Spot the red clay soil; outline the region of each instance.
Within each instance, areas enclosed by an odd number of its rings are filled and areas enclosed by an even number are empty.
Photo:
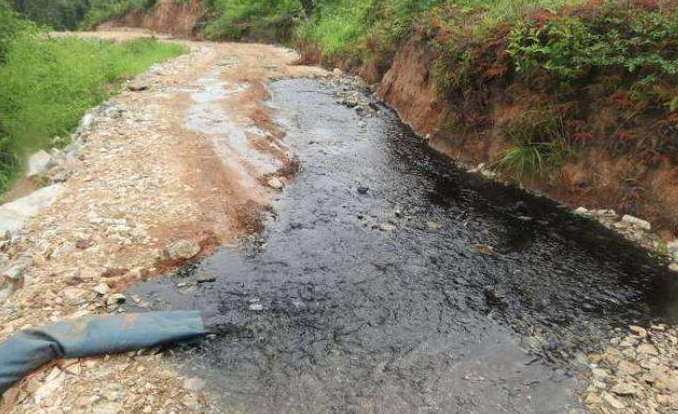
[[[411,41],[402,46],[396,54],[391,67],[385,75],[378,90],[379,96],[399,114],[400,118],[422,136],[430,135],[429,145],[454,160],[473,165],[496,161],[509,144],[504,131],[507,124],[519,115],[549,99],[522,84],[492,85],[485,91],[486,95],[482,97],[484,108],[477,112],[477,106],[467,104],[476,97],[443,98],[436,90],[435,76],[432,70],[433,52],[426,43]],[[611,157],[605,148],[590,146],[578,150],[564,165],[540,176],[520,179],[523,185],[548,195],[573,207],[608,208],[647,219],[664,238],[673,238],[678,228],[678,170],[672,163],[664,162],[650,166],[645,162],[629,156]],[[590,109],[585,116],[586,122],[594,128],[596,123],[605,124],[608,103],[599,98],[586,103]],[[513,182],[518,180],[505,174],[502,179]],[[648,123],[646,131],[651,134],[653,123]],[[643,131],[642,125],[636,130]]]

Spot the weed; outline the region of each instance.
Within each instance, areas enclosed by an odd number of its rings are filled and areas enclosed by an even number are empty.
[[[508,171],[519,179],[526,175],[538,175],[543,173],[546,167],[556,167],[562,164],[566,152],[562,119],[549,110],[538,109],[525,112],[507,125],[505,129],[505,133],[511,143],[511,147],[503,152],[500,158],[495,164],[495,168]]]

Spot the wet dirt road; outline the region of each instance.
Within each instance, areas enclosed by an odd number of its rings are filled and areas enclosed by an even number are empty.
[[[264,231],[239,248],[225,248],[173,277],[133,287],[129,295],[138,295],[154,309],[202,309],[212,314],[212,322],[232,327],[234,332],[202,342],[197,348],[177,349],[175,361],[186,374],[206,378],[210,390],[221,397],[220,411],[230,413],[567,413],[581,410],[576,398],[580,361],[586,351],[598,348],[612,328],[637,321],[674,320],[676,281],[644,253],[594,223],[574,216],[550,201],[464,173],[428,150],[388,109],[382,107],[376,116],[362,119],[355,111],[337,104],[333,88],[314,80],[286,80],[270,83],[271,105],[289,153],[300,158],[302,169],[276,201]],[[196,277],[208,273],[217,277],[214,283],[196,283]]]

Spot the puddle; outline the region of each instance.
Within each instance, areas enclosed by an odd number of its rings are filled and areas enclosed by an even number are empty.
[[[252,139],[262,139],[269,135],[262,129],[238,125],[227,113],[226,109],[222,105],[229,96],[240,94],[248,90],[250,86],[246,84],[230,84],[218,78],[222,70],[218,68],[212,71],[195,82],[196,90],[182,90],[188,93],[193,101],[184,121],[184,127],[190,131],[209,137],[212,141],[217,154],[225,165],[233,171],[238,171],[243,167],[248,169],[251,176],[258,176],[275,172],[283,165],[281,161],[263,152],[256,150],[250,143]],[[242,167],[235,164],[233,160],[241,160]]]
[[[287,133],[284,144],[302,160],[303,169],[274,207],[278,215],[262,235],[239,250],[224,249],[178,275],[183,283],[194,283],[197,273],[210,272],[218,279],[181,293],[172,278],[142,284],[131,290],[158,309],[203,309],[214,315],[211,321],[240,327],[237,332],[179,352],[176,361],[187,374],[206,378],[214,392],[222,397],[224,413],[536,413],[566,413],[577,406],[577,355],[599,346],[612,328],[636,321],[675,320],[676,277],[648,258],[647,254],[593,222],[575,216],[549,200],[464,173],[430,151],[386,107],[363,124],[353,110],[337,105],[325,86],[313,80],[287,80],[271,84],[272,102]]]

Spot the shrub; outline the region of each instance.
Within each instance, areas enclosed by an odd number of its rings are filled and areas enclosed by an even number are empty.
[[[307,7],[312,7],[311,3],[306,2],[306,8],[300,0],[213,0],[209,8],[210,22],[203,28],[203,33],[207,38],[215,40],[230,40],[251,39],[263,41],[282,41],[289,39],[294,29],[298,23],[305,15]]]

